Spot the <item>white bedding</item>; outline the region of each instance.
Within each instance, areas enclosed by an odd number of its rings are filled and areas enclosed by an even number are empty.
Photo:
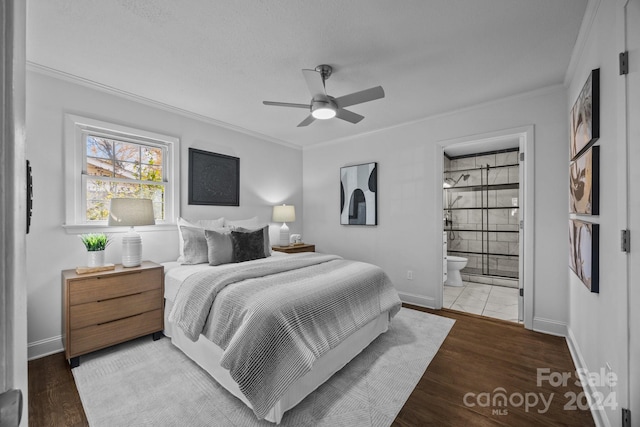
[[[183,331],[176,327],[174,323],[168,320],[168,316],[184,280],[193,275],[202,277],[203,272],[215,270],[227,276],[234,273],[230,271],[238,268],[238,264],[229,264],[213,267],[206,264],[194,265],[181,265],[175,262],[165,263],[165,297],[167,301],[165,309],[165,335],[172,337],[172,342],[213,376],[218,382],[243,401],[258,414],[260,412],[259,418],[264,417],[271,422],[279,422],[284,412],[294,406],[317,387],[325,381],[368,345],[376,337],[387,329],[389,320],[393,313],[384,311],[379,315],[370,318],[369,323],[362,325],[362,330],[347,337],[345,341],[325,354],[326,357],[319,357],[313,364],[313,368],[292,384],[286,394],[280,394],[281,398],[277,401],[272,399],[268,405],[263,405],[260,410],[255,409],[243,394],[227,370],[220,367],[220,362],[225,353],[223,349],[201,335],[187,339]],[[341,279],[334,275],[329,284]],[[277,253],[277,257],[290,255]],[[253,289],[253,285],[247,285],[249,290]],[[267,407],[272,409],[267,413]],[[247,262],[247,269],[251,267]],[[248,270],[243,268],[243,272]]]
[[[181,284],[186,278],[195,273],[209,269],[215,269],[221,271],[231,268],[236,264],[225,264],[217,266],[211,266],[207,264],[183,265],[179,262],[165,262],[161,264],[164,266],[165,276],[165,299],[173,302],[174,301]],[[271,256],[273,257],[284,256],[288,256],[288,254],[274,251]]]

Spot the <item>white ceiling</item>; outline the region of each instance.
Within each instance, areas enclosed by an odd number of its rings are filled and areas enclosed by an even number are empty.
[[[274,139],[302,146],[349,137],[543,87],[562,84],[588,0],[348,0],[273,0],[28,0],[27,57],[28,61],[207,117]],[[334,73],[327,82],[327,93],[336,97],[382,84],[387,97],[349,108],[366,118],[356,125],[340,120],[317,121],[304,128],[295,127],[308,113],[302,109],[263,106],[262,100],[308,103],[310,98],[301,70],[325,63],[334,66]]]

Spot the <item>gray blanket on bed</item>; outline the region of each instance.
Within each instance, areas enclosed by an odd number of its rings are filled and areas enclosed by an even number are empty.
[[[257,417],[262,419],[293,382],[311,370],[315,360],[336,346],[355,331],[387,310],[393,316],[399,311],[401,303],[396,292],[387,276],[380,268],[370,264],[345,260],[337,256],[303,253],[284,257],[275,257],[238,264],[237,268],[220,272],[213,269],[194,274],[184,281],[176,297],[169,319],[184,331],[185,335],[195,342],[201,333],[224,350],[221,365],[227,369],[251,404]]]

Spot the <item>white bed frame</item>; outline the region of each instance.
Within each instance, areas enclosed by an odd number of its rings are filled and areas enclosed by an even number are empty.
[[[335,373],[341,369],[382,333],[387,331],[389,324],[389,313],[385,312],[357,331],[336,347],[317,360],[310,371],[291,385],[284,396],[272,407],[264,419],[279,425],[285,412],[294,407]],[[190,341],[181,330],[168,321],[168,315],[173,304],[170,300],[165,300],[165,335],[171,338],[173,344],[205,370],[222,386],[245,403],[249,408],[253,409],[250,403],[241,391],[238,385],[232,378],[228,370],[220,366],[219,362],[222,356],[223,350],[200,334],[197,342]]]

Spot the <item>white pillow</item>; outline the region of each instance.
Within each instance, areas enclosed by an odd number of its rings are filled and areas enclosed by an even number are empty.
[[[177,217],[177,224],[179,236],[179,257],[176,261],[181,263],[184,262],[184,238],[180,227],[183,226],[201,228],[219,228],[224,226],[225,219],[221,217],[222,218],[211,220],[204,220],[190,221],[185,219],[181,217]]]
[[[199,226],[206,229],[213,229],[220,228],[224,227],[225,219],[226,218],[222,217],[217,219],[197,220],[196,223]]]
[[[177,217],[177,225],[179,237],[179,256],[176,262],[182,263],[184,260],[184,238],[182,233],[181,226],[198,227],[198,225],[192,223],[181,217]]]
[[[206,263],[208,262],[208,247],[204,228],[197,227],[181,226],[181,232],[185,239],[184,244],[184,254],[182,264],[185,265],[192,265]]]
[[[225,227],[253,227],[258,225],[258,218],[256,215],[255,217],[247,219],[241,220],[229,220],[225,219]]]

